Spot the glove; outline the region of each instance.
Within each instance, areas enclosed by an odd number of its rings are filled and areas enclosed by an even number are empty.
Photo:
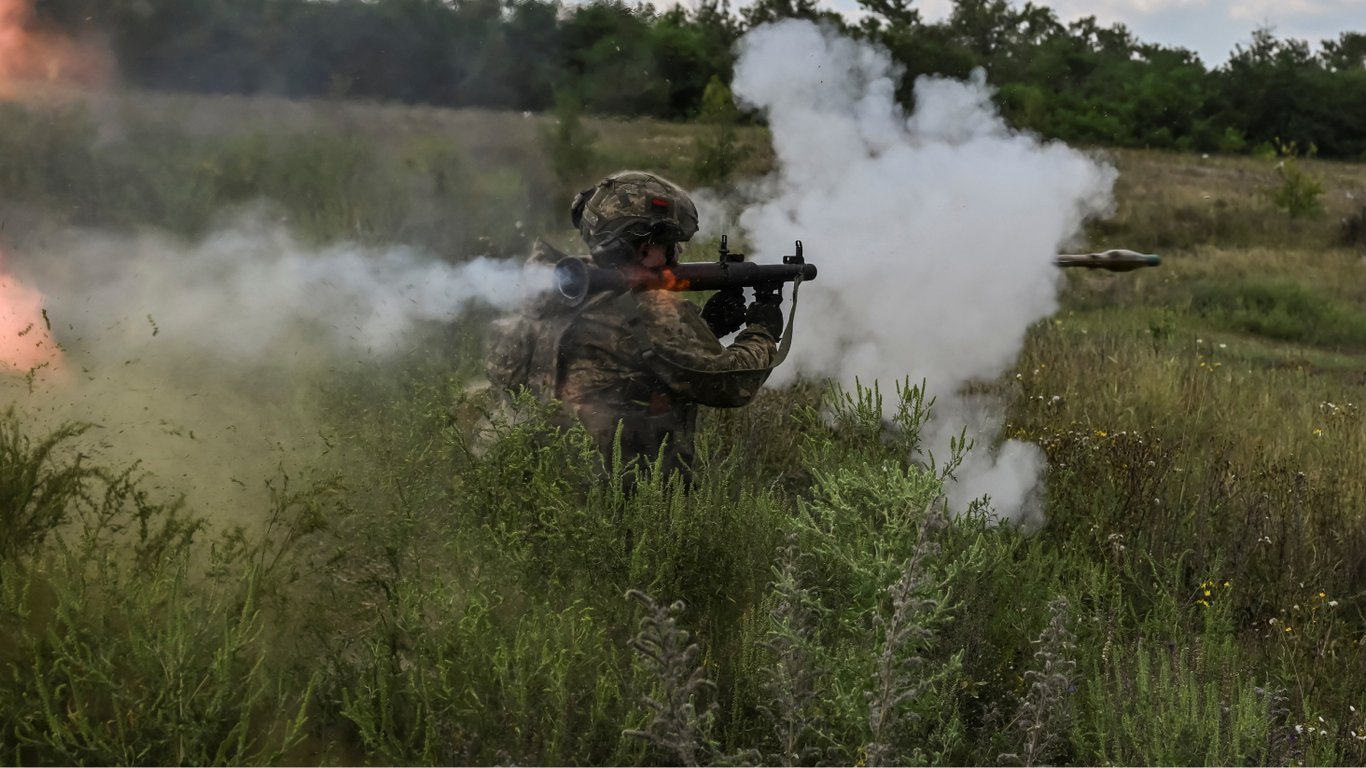
[[[777,291],[767,294],[756,294],[755,301],[749,305],[746,315],[746,322],[751,325],[758,325],[766,329],[776,342],[782,334],[784,317],[780,306],[782,299],[781,294]]]
[[[716,293],[704,304],[701,314],[713,333],[718,339],[739,330],[746,322],[747,316],[742,289],[726,289]]]

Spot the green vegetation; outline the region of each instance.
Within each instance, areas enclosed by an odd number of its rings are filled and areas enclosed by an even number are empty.
[[[1361,167],[1301,159],[1322,183],[1325,217],[1288,217],[1259,192],[1277,179],[1265,160],[1120,151],[1117,212],[1092,230],[1092,244],[1163,248],[1162,268],[1120,275],[1068,273],[1063,310],[1033,328],[1015,371],[984,386],[1007,399],[1010,435],[1035,442],[1048,454],[1046,525],[1032,534],[943,504],[943,473],[912,461],[929,403],[915,387],[838,391],[813,381],[764,393],[750,408],[706,414],[695,488],[649,478],[630,493],[600,478],[599,461],[583,433],[548,433],[544,408],[528,400],[502,409],[471,384],[481,343],[458,327],[388,367],[342,366],[306,384],[327,453],[292,462],[311,469],[242,480],[266,488],[261,509],[192,510],[79,425],[42,427],[21,396],[0,427],[0,755],[16,763],[539,763],[1360,764],[1366,760],[1366,702],[1358,679],[1366,656],[1366,482],[1360,471],[1366,350],[1358,249],[1336,245],[1365,180]],[[130,129],[100,139],[86,110],[7,107],[0,145],[32,149],[0,154],[0,197],[25,203],[6,236],[22,242],[43,226],[162,227],[193,235],[232,205],[266,205],[316,240],[353,239],[512,251],[528,229],[564,235],[564,201],[534,193],[556,183],[551,158],[537,153],[548,118],[474,112],[433,115],[392,107],[272,129],[240,101],[214,102],[216,131],[188,135],[155,116],[185,103],[124,104]],[[689,175],[712,127],[580,118],[607,155]],[[768,161],[760,129],[738,126],[748,174]]]

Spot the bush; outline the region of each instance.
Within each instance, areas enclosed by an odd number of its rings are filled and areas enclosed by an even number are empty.
[[[1360,349],[1366,349],[1366,314],[1353,307],[1334,300],[1293,281],[1252,279],[1197,282],[1191,289],[1191,310],[1230,329],[1259,335],[1282,341]]]
[[[1344,246],[1360,249],[1366,249],[1366,205],[1342,218],[1339,239],[1339,243]]]
[[[1280,157],[1276,165],[1277,184],[1265,192],[1273,205],[1294,219],[1321,215],[1323,211],[1321,197],[1324,191],[1321,181],[1299,165],[1299,151],[1293,142],[1285,143],[1277,142],[1277,153]],[[1311,146],[1309,156],[1315,154]]]
[[[713,76],[706,86],[698,116],[699,121],[708,126],[708,132],[701,135],[697,142],[697,153],[694,158],[692,174],[699,184],[714,186],[722,184],[731,178],[739,165],[748,155],[748,147],[739,143],[737,133],[739,112],[734,103],[730,88]]]
[[[561,187],[561,196],[567,198],[587,184],[585,178],[597,160],[596,134],[584,125],[582,119],[582,103],[578,96],[568,91],[560,91],[556,96],[553,122],[541,130],[541,141],[549,156],[553,172]]]

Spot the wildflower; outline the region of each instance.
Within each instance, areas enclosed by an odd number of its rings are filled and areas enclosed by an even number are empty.
[[[1328,602],[1328,606],[1331,607],[1335,607],[1339,604],[1337,600],[1332,600]]]
[[[1315,428],[1312,433],[1314,437],[1319,438],[1317,437],[1322,437],[1323,433],[1323,428]]]

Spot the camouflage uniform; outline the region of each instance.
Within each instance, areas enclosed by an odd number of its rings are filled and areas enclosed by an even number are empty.
[[[605,457],[611,457],[619,430],[623,462],[653,461],[663,448],[664,471],[688,470],[692,462],[698,405],[736,407],[748,404],[765,381],[778,355],[774,337],[760,325],[749,325],[727,348],[714,336],[695,305],[674,293],[663,291],[595,294],[579,307],[568,307],[556,297],[540,299],[496,324],[487,367],[491,383],[510,391],[526,385],[539,399],[561,401],[564,415],[581,421]],[[553,262],[559,255],[540,242],[531,260]]]

